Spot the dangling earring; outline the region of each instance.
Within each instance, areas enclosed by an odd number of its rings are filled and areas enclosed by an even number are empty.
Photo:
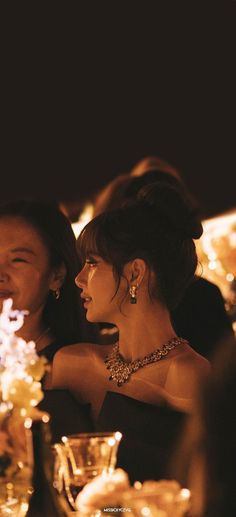
[[[60,289],[58,288],[53,291],[52,292],[56,300],[58,300],[60,296]]]
[[[136,304],[137,302],[137,286],[135,285],[131,285],[129,289],[130,299],[130,303],[132,304]]]

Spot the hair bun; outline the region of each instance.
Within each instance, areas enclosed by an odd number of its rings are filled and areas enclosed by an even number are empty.
[[[170,225],[174,230],[178,232],[181,237],[186,238],[198,239],[202,235],[203,229],[200,219],[198,215],[198,211],[194,205],[192,200],[188,194],[180,189],[178,189],[171,185],[161,182],[156,182],[142,188],[139,193],[138,196],[139,201],[147,207],[151,208],[153,214],[159,217],[162,216],[165,223]]]

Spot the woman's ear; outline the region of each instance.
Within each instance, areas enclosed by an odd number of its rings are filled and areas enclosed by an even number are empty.
[[[64,263],[62,263],[57,267],[55,268],[52,274],[52,278],[50,284],[50,290],[55,290],[61,288],[63,284],[67,273],[66,268]]]
[[[139,258],[135,259],[129,263],[130,268],[129,269],[128,279],[130,284],[134,284],[138,287],[140,285],[144,277],[147,270],[147,266],[144,260]]]

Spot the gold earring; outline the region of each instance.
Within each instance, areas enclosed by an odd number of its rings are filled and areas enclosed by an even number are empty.
[[[56,300],[58,300],[60,296],[60,288],[57,288],[57,289],[53,291],[53,294]]]
[[[137,302],[137,288],[139,288],[135,285],[131,285],[129,289],[130,299],[130,303],[132,304],[136,304]]]

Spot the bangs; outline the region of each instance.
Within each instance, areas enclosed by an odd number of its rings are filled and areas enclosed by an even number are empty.
[[[97,255],[101,257],[104,261],[111,263],[112,261],[112,252],[111,254],[112,245],[108,236],[109,234],[106,222],[105,214],[101,214],[95,218],[90,221],[83,229],[80,234],[77,240],[77,250],[80,257],[83,263],[90,255]]]

